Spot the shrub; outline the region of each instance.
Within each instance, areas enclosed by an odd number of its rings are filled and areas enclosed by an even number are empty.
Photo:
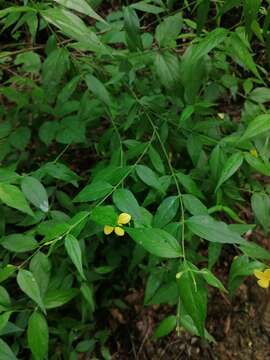
[[[158,338],[182,327],[200,337],[213,340],[205,327],[209,285],[232,295],[247,276],[265,268],[270,254],[253,239],[253,230],[257,225],[267,234],[269,226],[269,143],[270,117],[267,105],[270,99],[270,92],[267,86],[269,26],[269,13],[258,1],[198,2],[156,1],[142,1],[108,10],[109,2],[80,0],[72,1],[59,0],[44,2],[26,0],[21,5],[1,0],[3,8],[0,12],[4,45],[0,53],[1,79],[0,168],[0,230],[1,234],[0,303],[0,359],[29,358],[31,352],[34,359],[77,359],[78,353],[90,353],[99,347],[103,358],[110,358],[106,344],[110,331],[98,322],[98,314],[106,314],[112,305],[124,307],[123,295],[129,286],[145,286],[144,305],[169,304],[175,309],[173,314],[163,320],[154,335]],[[223,248],[230,249],[231,265],[226,288],[214,274]],[[251,207],[254,217],[246,217],[244,209]]]

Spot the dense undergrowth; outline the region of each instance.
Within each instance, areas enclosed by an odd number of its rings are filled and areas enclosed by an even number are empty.
[[[182,328],[206,339],[213,340],[205,328],[209,285],[233,295],[246,276],[266,267],[270,254],[253,240],[253,229],[260,226],[267,235],[269,225],[270,121],[268,106],[270,100],[269,79],[270,44],[268,2],[258,0],[198,1],[153,0],[136,2],[91,0],[19,1],[1,1],[0,96],[0,244],[1,250],[0,283],[0,359],[81,359],[80,354],[107,359],[111,357],[107,344],[111,334],[106,318],[112,306],[121,309],[127,308],[123,295],[128,288],[145,288],[144,305],[170,304],[175,312],[163,320],[153,336],[160,337]],[[222,284],[215,274],[222,247],[230,247],[236,255],[232,261],[227,284]],[[252,216],[246,217],[246,209],[252,209]]]

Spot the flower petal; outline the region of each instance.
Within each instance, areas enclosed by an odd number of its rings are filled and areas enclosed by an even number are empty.
[[[114,227],[106,225],[105,225],[103,230],[105,235],[108,235],[112,233],[114,229]]]
[[[118,223],[119,225],[124,224],[122,225],[127,224],[129,223],[131,219],[131,215],[127,213],[121,213],[118,218]]]
[[[263,288],[268,288],[269,286],[269,280],[265,279],[261,279],[263,280],[258,280],[258,285]]]
[[[264,272],[264,276],[268,279],[270,280],[270,269],[266,269]]]
[[[116,235],[121,236],[123,236],[125,233],[124,229],[120,227],[115,227],[114,230]]]
[[[258,270],[254,270],[254,274],[256,278],[261,279],[265,278],[264,277],[264,273],[262,271]]]

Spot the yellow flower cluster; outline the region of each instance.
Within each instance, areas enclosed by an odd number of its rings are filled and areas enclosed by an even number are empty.
[[[111,234],[114,231],[116,235],[121,236],[123,236],[125,233],[124,229],[121,226],[129,223],[131,219],[131,215],[127,213],[121,213],[118,217],[117,222],[118,226],[112,227],[114,226],[105,225],[104,228],[104,234],[107,235]]]
[[[257,280],[258,285],[262,287],[263,288],[267,288],[269,287],[270,279],[270,269],[267,269],[263,271],[257,270],[255,270],[254,273],[255,277],[259,280]]]

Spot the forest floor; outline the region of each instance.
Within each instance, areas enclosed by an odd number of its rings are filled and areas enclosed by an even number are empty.
[[[117,360],[183,360],[189,359],[194,360],[270,360],[270,344],[268,336],[261,324],[263,305],[268,294],[257,286],[254,279],[250,279],[241,285],[233,301],[216,291],[212,291],[207,324],[207,329],[215,339],[216,343],[207,343],[183,331],[178,335],[174,332],[169,336],[157,341],[152,339],[153,330],[164,316],[168,314],[169,309],[165,307],[143,307],[143,293],[134,292],[127,295],[125,299],[131,306],[131,310],[124,314],[115,309],[111,309],[111,319],[109,320],[111,327],[114,331],[112,346],[115,350],[112,359]]]
[[[238,289],[235,296],[231,299],[226,295],[213,288],[209,288],[209,299],[207,324],[206,328],[215,339],[215,343],[208,343],[183,331],[178,335],[175,331],[170,335],[159,340],[154,340],[152,335],[155,329],[163,318],[170,314],[174,314],[175,310],[167,306],[155,306],[145,307],[143,304],[144,290],[129,289],[123,299],[128,306],[128,310],[122,312],[115,308],[111,309],[108,321],[112,333],[111,342],[111,352],[113,360],[233,360],[270,360],[270,320],[263,325],[262,317],[267,299],[270,295],[268,291],[259,287],[254,277],[249,277]],[[231,260],[236,254],[229,248],[224,248],[218,267],[218,278],[225,284],[227,279]],[[270,241],[259,231],[253,234],[259,244],[270,250]]]

